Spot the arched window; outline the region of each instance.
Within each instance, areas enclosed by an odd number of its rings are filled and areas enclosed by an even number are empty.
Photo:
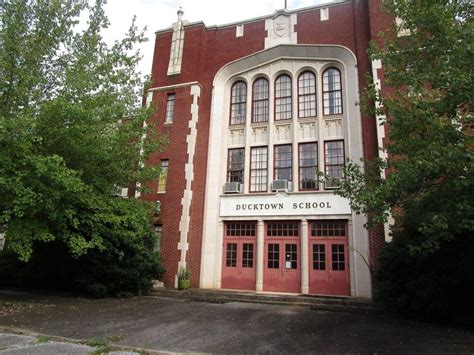
[[[252,122],[267,122],[269,115],[269,84],[267,79],[263,78],[259,78],[253,82],[252,101]]]
[[[246,111],[247,89],[247,85],[242,81],[238,81],[232,86],[231,93],[231,105],[230,124],[233,125],[240,124],[244,124],[246,119]]]
[[[342,92],[341,75],[339,70],[335,68],[328,68],[323,74],[323,107],[324,115],[342,114]]]
[[[315,74],[309,71],[306,71],[301,74],[298,79],[298,118],[311,117],[316,117],[316,78]]]
[[[276,79],[275,84],[275,120],[283,120],[292,118],[292,85],[290,76],[286,75],[281,75]]]

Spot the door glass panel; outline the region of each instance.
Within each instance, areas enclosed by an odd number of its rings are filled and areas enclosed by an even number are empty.
[[[288,269],[297,269],[297,244],[285,244],[285,268]]]
[[[254,252],[254,244],[243,243],[243,248],[242,263],[242,267],[249,268],[253,268]]]
[[[229,267],[236,267],[237,265],[237,243],[227,243],[226,252],[226,266]]]
[[[345,270],[345,258],[344,245],[342,244],[332,244],[332,269],[336,271],[341,271]]]
[[[313,244],[313,269],[316,270],[324,270],[326,269],[325,246],[324,244]]]
[[[279,268],[279,244],[268,244],[268,268],[275,269],[275,268]]]

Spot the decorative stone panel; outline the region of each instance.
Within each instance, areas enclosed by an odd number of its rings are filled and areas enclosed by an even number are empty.
[[[300,140],[313,140],[317,139],[317,127],[316,122],[305,122],[299,124],[299,136]]]
[[[241,128],[237,129],[230,129],[229,132],[229,143],[231,146],[240,145],[244,145],[245,143],[245,130],[244,128]]]
[[[253,144],[260,143],[264,144],[268,144],[268,128],[269,127],[266,126],[262,127],[252,127],[251,136],[251,143]]]
[[[326,138],[335,137],[339,137],[343,136],[342,123],[342,119],[340,118],[336,118],[338,119],[325,119],[324,122],[324,134]]]
[[[292,133],[291,124],[280,124],[274,126],[274,138],[275,142],[285,141],[289,141],[292,140]]]

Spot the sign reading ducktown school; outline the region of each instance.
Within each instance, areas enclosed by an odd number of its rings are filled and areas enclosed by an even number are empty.
[[[284,195],[280,194],[272,195],[242,195],[222,196],[220,202],[220,217],[245,216],[283,216],[306,215],[329,215],[350,214],[351,211],[348,200],[332,193],[317,193],[313,194],[302,194]]]

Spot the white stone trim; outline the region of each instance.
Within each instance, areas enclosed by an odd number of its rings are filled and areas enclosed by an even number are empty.
[[[186,255],[189,247],[188,240],[190,217],[190,210],[193,192],[192,189],[192,184],[194,176],[194,165],[193,163],[196,145],[197,131],[197,126],[199,115],[199,110],[198,99],[202,90],[199,85],[193,85],[190,89],[190,93],[193,98],[193,102],[190,109],[191,117],[188,126],[190,130],[186,138],[188,159],[185,165],[185,189],[181,200],[182,210],[179,226],[180,236],[180,240],[178,244],[177,249],[181,251],[180,260],[178,263],[178,273],[181,267],[186,268]],[[177,274],[175,280],[175,287],[177,287]]]
[[[329,8],[327,7],[320,9],[320,22],[329,20]]]
[[[378,152],[379,158],[385,161],[387,160],[388,156],[386,149],[384,147],[383,141],[386,136],[385,127],[386,116],[384,115],[376,114],[377,134],[378,148]],[[381,90],[381,81],[378,75],[378,70],[382,68],[382,63],[380,59],[372,60],[372,67],[373,83],[377,91]],[[390,216],[388,220],[384,225],[384,233],[385,241],[391,241],[390,230],[390,226],[394,224],[394,219]],[[381,105],[379,101],[375,101],[375,106],[377,110],[381,108]],[[381,170],[381,178],[384,179],[386,178],[385,170]]]
[[[205,198],[200,284],[200,288],[211,288],[220,287],[220,274],[216,271],[222,267],[222,230],[219,226],[225,218],[219,217],[219,210],[222,187],[226,172],[225,166],[229,136],[228,128],[229,92],[233,78],[241,77],[250,84],[259,72],[268,77],[272,86],[274,78],[285,68],[296,78],[298,71],[310,67],[320,74],[326,65],[335,65],[341,70],[343,85],[344,109],[342,134],[345,142],[346,157],[358,162],[363,155],[362,144],[361,116],[358,104],[359,100],[359,88],[356,56],[351,51],[343,46],[327,45],[289,45],[273,47],[227,64],[219,70],[214,79],[211,107],[209,141]],[[349,253],[351,284],[351,295],[359,297],[371,297],[371,278],[367,266],[358,253],[366,257],[368,253],[368,233],[364,227],[365,217],[353,213],[341,217],[350,221],[349,244],[358,250]],[[271,177],[272,167],[271,148],[275,141],[270,128],[268,141],[269,151],[269,171]],[[253,216],[252,220],[261,220],[282,219],[278,214],[274,216]],[[314,215],[288,217],[297,220],[315,219]],[[319,110],[317,121],[322,124],[325,119]],[[317,141],[321,143],[325,137],[319,130]],[[257,269],[257,292],[261,286],[259,274]],[[323,218],[332,219],[342,218],[339,216],[331,215]],[[302,140],[295,140],[295,130],[293,129],[293,144]],[[246,149],[251,147],[246,138]],[[270,90],[270,102],[272,102],[272,90]],[[252,126],[247,122],[245,130]],[[257,260],[261,248],[257,248]],[[269,111],[272,118],[272,104]],[[239,220],[239,217],[234,217],[230,220]],[[293,127],[298,119],[293,119]],[[248,163],[246,157],[246,170],[248,170]],[[263,234],[263,222],[260,227]],[[270,118],[269,127],[273,125]],[[245,132],[246,137],[251,133]],[[319,151],[323,152],[320,144]]]
[[[189,86],[197,85],[201,86],[198,81],[194,81],[192,82],[188,82],[174,85],[170,85],[158,87],[156,87],[148,89],[148,93],[153,92],[164,91],[169,90],[173,90]]]
[[[171,44],[169,64],[168,68],[167,75],[173,75],[181,73],[181,67],[183,54],[184,40],[185,33],[184,24],[182,19],[183,11],[180,9],[178,12],[178,20],[173,26],[173,32]]]
[[[267,31],[267,35],[265,39],[265,44],[264,48],[266,49],[282,44],[297,44],[297,33],[295,30],[295,26],[297,23],[297,13],[290,14],[285,13],[287,12],[283,12],[276,17],[265,20],[265,30]]]

